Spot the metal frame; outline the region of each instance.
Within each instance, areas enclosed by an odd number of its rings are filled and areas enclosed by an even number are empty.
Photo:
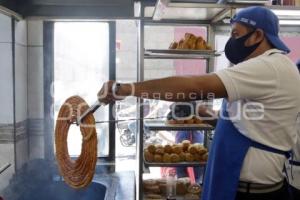
[[[164,20],[156,21],[152,19],[148,18],[144,18],[145,7],[150,5],[145,3],[145,4],[141,2],[140,20],[138,22],[138,81],[144,81],[144,61],[147,57],[145,56],[144,47],[144,27],[147,25],[153,26],[158,25],[162,26],[166,25],[177,26],[205,26],[207,29],[207,40],[210,44],[214,45],[214,35],[213,28],[210,24],[209,20],[196,21],[194,20]],[[136,174],[137,172],[136,183],[136,194],[137,200],[142,200],[143,198],[142,178],[144,166],[143,153],[143,144],[144,124],[144,120],[137,121],[139,130],[137,136],[138,137],[137,142],[137,162],[138,164]],[[138,102],[138,118],[143,118],[143,109],[142,102],[141,98]],[[213,71],[213,67],[214,63],[213,61],[208,61],[207,64],[206,71],[209,72]],[[215,4],[212,6],[217,6]],[[213,59],[208,59],[211,60]]]
[[[53,104],[54,100],[53,93],[54,87],[53,89],[54,73],[54,22],[44,22],[43,27],[43,43],[44,45],[43,50],[44,72],[44,142],[44,147],[45,159],[50,161],[54,161],[54,153],[53,149],[54,145],[53,141],[54,141],[53,135],[54,131],[54,125],[53,121],[54,111]]]

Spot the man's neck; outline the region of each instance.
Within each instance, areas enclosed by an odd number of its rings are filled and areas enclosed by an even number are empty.
[[[246,60],[259,56],[263,54],[267,51],[271,49],[273,49],[273,48],[266,40],[265,38],[264,40],[255,51],[246,58]]]

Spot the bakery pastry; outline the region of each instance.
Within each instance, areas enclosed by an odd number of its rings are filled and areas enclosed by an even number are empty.
[[[154,157],[154,162],[162,162],[163,160],[163,159],[162,155],[158,154],[155,154]]]
[[[194,124],[194,119],[193,118],[189,118],[191,119],[184,120],[184,124]]]
[[[194,158],[192,154],[190,153],[185,153],[185,161],[188,162],[193,162],[194,160]]]
[[[160,183],[159,185],[160,191],[162,195],[166,195],[167,191],[167,184],[165,183]]]
[[[187,151],[191,143],[189,140],[183,140],[181,143],[183,147],[183,151]]]
[[[187,192],[187,188],[186,184],[182,181],[177,181],[176,186],[176,194],[179,195],[185,195]]]
[[[176,163],[180,161],[179,155],[178,155],[174,153],[172,154],[171,154],[170,158],[171,156],[171,161],[172,163]]]
[[[185,160],[185,153],[183,152],[182,151],[179,155],[179,162],[184,162]]]
[[[158,185],[153,185],[149,186],[144,186],[144,191],[145,193],[149,193],[160,194],[161,190],[160,192],[160,189]]]
[[[143,185],[144,187],[148,186],[152,186],[157,184],[157,181],[152,179],[145,179],[147,180],[143,180]]]
[[[196,147],[195,144],[193,144],[189,146],[188,151],[189,153],[194,154],[198,153],[197,145]]]
[[[154,154],[156,149],[155,145],[151,144],[147,147],[147,149],[150,153]]]
[[[179,154],[183,151],[183,145],[181,144],[177,144],[173,145],[172,149],[174,153]]]
[[[198,194],[199,195],[202,190],[200,185],[195,183],[195,184],[190,185],[187,190],[189,192],[187,193]]]
[[[176,49],[178,47],[178,43],[176,42],[172,42],[169,47],[169,49]]]
[[[162,155],[166,152],[165,151],[163,147],[156,147],[155,152],[155,154],[158,154]]]
[[[153,162],[154,160],[154,155],[151,153],[146,149],[144,151],[144,157],[147,162]]]
[[[172,146],[167,144],[167,145],[164,146],[164,152],[167,153],[173,153]]]
[[[167,153],[164,153],[163,156],[163,162],[166,163],[171,163],[171,155]],[[201,158],[202,158],[202,157],[201,156]]]

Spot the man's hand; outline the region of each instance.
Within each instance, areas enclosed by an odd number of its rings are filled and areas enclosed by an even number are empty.
[[[109,104],[115,102],[116,98],[114,96],[112,88],[114,83],[116,82],[114,81],[109,81],[103,84],[101,89],[100,90],[97,95],[99,102],[106,104]]]
[[[130,96],[131,94],[132,89],[130,88],[134,87],[130,84],[116,84],[116,82],[111,80],[103,84],[102,88],[100,90],[97,95],[98,97],[99,102],[106,104],[114,103],[117,100],[123,100],[126,96]]]

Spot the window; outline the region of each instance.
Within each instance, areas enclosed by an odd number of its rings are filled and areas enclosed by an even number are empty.
[[[109,23],[103,22],[56,22],[54,25],[54,113],[54,117],[56,120],[59,109],[67,98],[74,95],[78,95],[85,99],[88,104],[91,105],[97,100],[97,93],[103,83],[109,79]],[[98,157],[106,157],[109,153],[109,123],[99,123],[96,127],[98,138]],[[70,129],[68,139],[68,147],[70,156],[79,156],[81,149],[82,138],[79,128],[74,124]],[[94,114],[96,121],[107,121],[109,118],[109,107],[105,106],[97,110]]]

